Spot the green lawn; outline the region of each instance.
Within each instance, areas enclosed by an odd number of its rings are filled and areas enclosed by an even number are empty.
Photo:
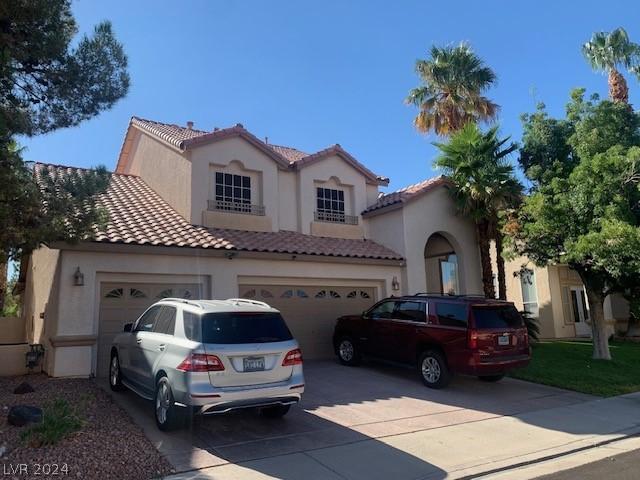
[[[592,359],[592,344],[588,342],[568,341],[553,341],[534,344],[531,364],[526,368],[513,371],[510,375],[520,379],[606,397],[640,391],[640,344],[628,342],[611,342],[610,347],[613,360],[609,361],[597,360]]]

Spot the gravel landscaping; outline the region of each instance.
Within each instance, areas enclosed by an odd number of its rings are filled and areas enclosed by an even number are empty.
[[[0,461],[2,465],[0,472],[10,478],[24,479],[51,476],[57,471],[56,476],[87,479],[152,479],[171,473],[171,466],[157,451],[130,417],[102,390],[93,381],[86,379],[52,379],[42,375],[30,375],[21,377],[0,378]],[[65,400],[81,421],[80,430],[71,433],[54,445],[35,448],[28,444],[29,440],[22,438],[22,434],[29,426],[16,427],[7,423],[7,414],[11,406],[23,404],[45,408],[57,400]],[[32,393],[14,394],[13,390],[25,380],[36,390]]]

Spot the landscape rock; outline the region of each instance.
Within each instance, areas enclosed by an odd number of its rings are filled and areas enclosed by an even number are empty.
[[[43,414],[42,409],[33,406],[21,405],[10,407],[7,418],[9,424],[16,426],[23,426],[29,423],[38,423],[42,422]]]
[[[35,391],[32,386],[28,383],[27,382],[23,382],[15,388],[13,392],[15,394],[22,394],[31,393]]]

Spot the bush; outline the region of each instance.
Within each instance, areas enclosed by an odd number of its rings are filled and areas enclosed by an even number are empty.
[[[520,313],[525,323],[530,341],[535,342],[539,340],[540,329],[539,324],[539,320],[531,315],[528,311],[521,311]]]
[[[30,428],[22,433],[21,439],[33,447],[38,447],[51,445],[55,444],[65,437],[74,432],[81,429],[83,422],[72,407],[64,400],[58,399],[44,407],[43,422]]]

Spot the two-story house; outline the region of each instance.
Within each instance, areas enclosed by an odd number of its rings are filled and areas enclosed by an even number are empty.
[[[447,190],[447,181],[437,177],[388,194],[378,192],[389,180],[375,174],[337,144],[311,154],[258,139],[241,125],[210,131],[134,118],[130,122],[108,190],[99,201],[109,214],[108,226],[92,240],[73,245],[61,243],[38,249],[22,265],[24,312],[28,341],[45,345],[45,370],[53,376],[106,374],[112,337],[160,297],[207,298],[247,297],[262,300],[280,309],[308,359],[332,356],[331,335],[337,316],[360,312],[386,296],[422,291],[476,293],[481,291],[478,251],[473,224],[456,214]],[[77,168],[37,163],[35,176],[66,175]]]

